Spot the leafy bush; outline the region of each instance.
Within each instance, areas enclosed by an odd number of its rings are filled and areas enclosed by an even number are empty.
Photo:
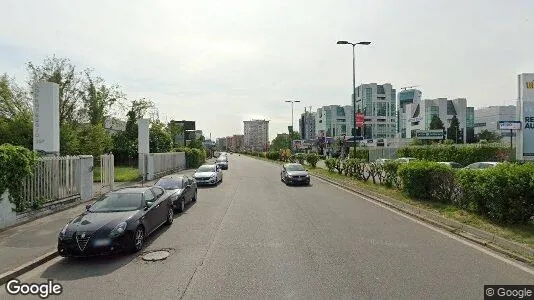
[[[179,148],[174,149],[174,152],[185,152],[186,158],[186,167],[189,168],[197,168],[203,164],[206,160],[206,154],[205,150],[198,149],[194,148],[183,147],[179,147]]]
[[[299,162],[297,163],[304,164],[306,160],[306,155],[302,153],[298,153],[296,154],[295,155],[295,159]]]
[[[367,164],[366,170],[367,170],[368,177],[366,178],[372,178],[374,184],[376,184],[378,178],[378,182],[381,183],[382,181],[383,173],[383,169],[381,164],[374,162]]]
[[[413,157],[421,160],[432,161],[450,161],[459,163],[465,166],[475,162],[486,161],[503,161],[508,159],[510,155],[510,148],[502,145],[488,144],[485,145],[478,145],[460,146],[460,147],[453,145],[438,145],[414,147],[405,147],[397,150],[397,157]]]
[[[446,196],[451,194],[455,191],[454,180],[454,170],[448,166],[433,162],[417,161],[412,163],[403,164],[399,167],[398,174],[402,183],[402,189],[408,196],[419,199],[447,202],[451,202],[451,198]]]
[[[306,156],[306,161],[310,164],[312,168],[315,168],[317,163],[319,160],[319,155],[318,155],[315,153],[311,153]]]
[[[510,164],[506,163],[492,168],[481,170],[462,170],[458,172],[458,180],[461,191],[461,197],[459,204],[469,209],[473,209],[480,214],[486,216],[492,220],[503,223],[509,223],[522,224],[527,223],[534,214],[534,164]]]
[[[334,172],[335,169],[336,159],[332,158],[329,158],[325,160],[325,165],[327,168],[329,172]]]
[[[266,158],[270,159],[271,160],[279,160],[280,158],[280,154],[279,152],[271,151],[272,152],[267,152],[266,154]]]
[[[389,187],[399,187],[398,169],[400,165],[400,163],[396,161],[392,160],[390,161],[386,161],[382,167],[383,167],[384,173],[384,184]]]
[[[349,157],[359,159],[365,161],[369,161],[369,151],[368,149],[358,148],[354,149],[356,150],[352,149],[351,148],[350,153]]]
[[[28,149],[20,146],[14,146],[10,144],[2,144],[0,147],[0,170],[0,196],[7,190],[9,191],[9,199],[11,203],[15,204],[15,211],[22,212],[31,207],[32,203],[23,202],[22,194],[23,180],[34,171],[37,155]]]

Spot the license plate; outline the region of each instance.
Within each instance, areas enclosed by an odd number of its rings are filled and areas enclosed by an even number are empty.
[[[98,247],[99,246],[107,246],[111,244],[111,241],[108,239],[98,239],[100,240],[95,240],[93,244]]]

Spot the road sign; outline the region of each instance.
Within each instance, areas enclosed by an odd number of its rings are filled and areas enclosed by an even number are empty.
[[[417,131],[416,136],[419,139],[434,139],[438,140],[443,139],[444,132],[442,131],[444,130],[424,130],[420,131]]]
[[[521,121],[499,121],[498,126],[499,129],[504,130],[520,130],[521,128]]]

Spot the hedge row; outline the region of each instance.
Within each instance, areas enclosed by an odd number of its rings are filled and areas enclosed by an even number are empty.
[[[374,183],[381,184],[399,189],[409,196],[415,199],[453,204],[497,222],[505,223],[526,224],[534,215],[534,163],[504,163],[493,168],[479,170],[459,169],[453,169],[446,165],[427,161],[416,161],[404,164],[393,161],[389,161],[384,164],[368,163],[361,159],[349,159],[343,162],[337,158],[326,159],[325,164],[330,172],[334,172],[365,181],[372,179]]]
[[[9,199],[11,203],[15,204],[15,212],[23,212],[35,204],[23,201],[22,194],[23,180],[34,171],[37,155],[28,149],[20,146],[14,146],[10,144],[2,144],[0,147],[0,197],[7,189],[9,192]],[[36,202],[39,199],[35,199]]]
[[[197,168],[203,164],[206,160],[207,155],[205,151],[200,149],[194,148],[183,147],[179,147],[175,149],[173,149],[173,152],[185,152],[186,160],[186,167],[189,168]]]
[[[466,146],[444,145],[420,146],[410,146],[401,148],[397,150],[397,157],[411,157],[428,161],[447,161],[460,163],[465,166],[476,162],[487,161],[504,161],[510,159],[510,148],[502,145],[478,144]]]

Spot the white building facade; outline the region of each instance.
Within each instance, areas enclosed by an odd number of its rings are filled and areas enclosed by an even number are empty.
[[[398,108],[397,117],[397,132],[402,140],[403,139],[407,138],[407,122],[406,111],[406,105],[414,103],[420,103],[422,96],[422,91],[415,89],[408,89],[402,91],[398,93],[398,99],[397,110]]]
[[[430,126],[433,116],[438,116],[446,129],[450,127],[451,121],[454,116],[458,119],[460,127],[462,133],[460,137],[447,137],[451,139],[456,139],[460,142],[474,141],[474,107],[467,107],[467,101],[464,97],[450,100],[446,98],[438,98],[436,99],[426,99],[419,102],[409,103],[405,105],[404,121],[406,125],[406,138],[408,139],[416,137],[416,131],[431,130]]]
[[[344,134],[350,137],[353,126],[353,110],[351,106],[330,105],[328,106],[324,106],[318,109],[315,114],[315,137],[340,137]]]
[[[511,105],[507,106],[493,106],[482,108],[476,109],[474,115],[474,128],[475,136],[485,130],[497,133],[501,135],[503,141],[509,141],[510,137],[510,132],[507,130],[501,131],[498,127],[499,121],[513,121],[517,120],[516,113],[516,105]]]
[[[244,147],[249,150],[258,151],[263,151],[267,150],[269,143],[269,120],[251,120],[249,121],[244,121]]]
[[[355,100],[356,112],[362,112],[365,116],[365,124],[362,130],[358,130],[356,133],[357,136],[363,136],[364,139],[390,139],[394,138],[397,132],[397,126],[396,91],[390,83],[383,84],[371,83],[369,84],[363,84],[357,87]]]

